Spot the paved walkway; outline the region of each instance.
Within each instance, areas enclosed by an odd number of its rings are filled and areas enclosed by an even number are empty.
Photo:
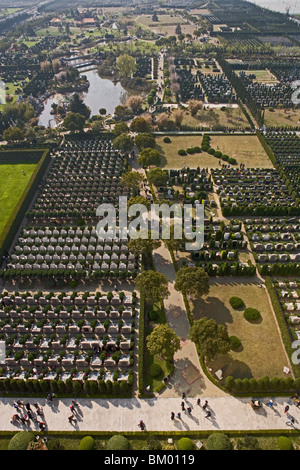
[[[190,416],[187,411],[181,410],[181,398],[127,399],[95,399],[91,400],[85,399],[76,400],[80,405],[78,411],[74,413],[77,419],[76,423],[69,423],[68,418],[71,414],[69,407],[71,403],[70,399],[53,400],[52,404],[47,404],[45,399],[38,399],[39,405],[43,408],[45,419],[47,425],[46,430],[53,431],[117,431],[122,432],[139,431],[138,424],[142,418],[146,426],[146,430],[155,431],[240,430],[293,429],[287,423],[290,419],[284,412],[285,407],[288,403],[290,407],[289,414],[295,418],[294,429],[298,429],[300,421],[300,409],[296,408],[292,400],[283,398],[274,400],[274,408],[272,409],[264,404],[260,410],[253,410],[249,403],[249,399],[241,399],[230,397],[208,397],[208,409],[211,413],[211,418],[205,418],[206,412],[196,403],[196,399],[188,396],[184,403],[186,408],[190,406],[192,411]],[[22,430],[26,429],[39,430],[38,425],[32,420],[29,426],[20,424],[16,425],[10,423],[12,416],[15,412],[12,399],[2,398],[0,404],[0,431],[7,431]],[[170,420],[171,412],[177,413],[181,412],[181,419]],[[34,410],[33,404],[37,399],[25,399],[25,403],[29,402]],[[202,405],[206,397],[201,398]],[[267,404],[268,399],[262,401]]]
[[[181,340],[181,348],[174,356],[174,373],[171,379],[169,386],[164,388],[160,394],[161,397],[173,397],[180,396],[184,392],[190,396],[226,396],[226,393],[213,384],[202,371],[198,355],[195,344],[189,340],[189,332],[190,326],[182,294],[174,289],[176,274],[169,251],[162,242],[160,247],[153,252],[153,260],[155,269],[166,276],[169,282],[168,286],[170,294],[168,299],[164,300],[165,313],[167,322]]]

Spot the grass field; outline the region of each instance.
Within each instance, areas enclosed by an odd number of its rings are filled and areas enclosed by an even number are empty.
[[[300,126],[300,109],[275,109],[273,112],[266,108],[265,113],[265,118],[264,122],[266,126],[271,127],[296,127]]]
[[[202,135],[186,135],[182,136],[171,136],[171,143],[167,144],[163,142],[164,137],[160,136],[156,138],[156,148],[161,153],[162,157],[161,167],[168,169],[180,169],[184,167],[197,168],[198,166],[202,168],[216,168],[220,167],[218,159],[205,152],[198,154],[183,156],[178,156],[178,150],[190,147],[201,146],[202,140]],[[229,155],[237,160],[237,167],[240,163],[244,163],[247,168],[272,168],[273,166],[260,143],[258,139],[255,135],[231,135],[225,136],[211,135],[211,145],[215,150],[219,150],[224,154]]]
[[[265,289],[253,283],[236,283],[231,280],[227,283],[211,284],[209,295],[205,298],[191,302],[193,319],[198,319],[206,317],[215,319],[218,324],[227,325],[229,336],[237,336],[241,342],[241,347],[236,351],[231,351],[225,355],[219,355],[207,365],[213,369],[213,376],[218,369],[222,369],[224,377],[231,375],[235,378],[261,378],[267,375],[271,378],[275,376],[284,377],[283,367],[287,366],[284,352]],[[261,312],[261,321],[250,323],[243,317],[243,310],[234,310],[228,301],[235,295],[241,298],[247,307],[255,308]]]
[[[219,108],[207,109],[199,111],[196,116],[192,116],[188,111],[183,120],[182,124],[187,125],[193,127],[204,127],[211,128],[214,126],[222,126],[230,128],[240,128],[244,129],[249,127],[249,123],[245,116],[239,107],[235,108],[231,108],[227,111],[223,111]]]
[[[0,169],[0,236],[10,217],[14,211],[20,198],[22,195],[36,167],[36,164],[0,164]],[[25,175],[22,174],[22,170],[24,170]]]
[[[266,70],[245,70],[246,75],[255,75],[256,77],[256,79],[254,81],[261,83],[275,84],[280,82],[277,79],[269,70],[265,69]]]

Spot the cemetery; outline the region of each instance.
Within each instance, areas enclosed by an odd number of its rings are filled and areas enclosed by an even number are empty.
[[[217,194],[219,195],[221,205],[224,216],[235,215],[300,215],[300,208],[298,203],[289,192],[288,186],[284,183],[278,171],[274,169],[248,169],[226,168],[220,169],[216,168],[211,170]]]
[[[280,301],[281,309],[283,310],[285,318],[289,326],[289,329],[294,339],[299,340],[300,338],[300,282],[298,278],[292,279],[284,279],[279,280],[274,280],[273,285],[276,291]]]
[[[118,196],[131,196],[126,188],[122,187],[120,179],[123,172],[127,170],[127,162],[118,151],[113,148],[112,142],[108,139],[101,140],[70,141],[52,153],[53,164],[46,179],[43,183],[36,201],[28,215],[31,220],[47,221],[52,218],[60,218],[73,220],[78,218],[79,214],[83,214],[88,218],[95,218],[97,207],[103,202],[118,203]]]
[[[58,378],[65,382],[69,379],[74,380],[86,380],[125,381],[131,386],[135,327],[135,318],[139,310],[139,302],[135,292],[114,294],[110,292],[105,295],[98,292],[62,292],[58,294],[40,291],[35,293],[31,292],[2,292],[1,297],[2,306],[0,310],[1,340],[6,342],[7,356],[5,364],[1,368],[1,381],[6,379],[41,380],[51,381]]]

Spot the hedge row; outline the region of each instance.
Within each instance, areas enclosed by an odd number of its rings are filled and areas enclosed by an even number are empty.
[[[109,381],[100,380],[96,381],[88,380],[82,382],[78,380],[68,379],[65,381],[60,380],[30,379],[13,379],[8,378],[0,380],[0,391],[8,393],[21,394],[28,393],[35,396],[40,396],[43,394],[51,391],[56,394],[68,394],[76,396],[83,395],[90,395],[94,396],[103,395],[108,396],[111,398],[116,395],[126,395],[131,391],[133,379],[129,377],[128,381],[123,380],[119,382],[107,380]]]
[[[228,376],[225,380],[225,387],[232,392],[242,393],[257,392],[266,392],[276,394],[279,392],[291,392],[300,389],[300,378],[294,379],[292,377],[282,378],[275,377],[271,378],[267,376],[263,378],[259,379],[252,378],[250,379],[246,378],[242,379],[241,378],[235,379],[232,376]]]
[[[43,177],[50,162],[50,154],[48,149],[44,150],[40,150],[41,157],[29,182],[13,213],[7,223],[0,236],[0,258],[2,258],[5,251],[7,251],[11,245],[16,234],[22,222],[24,215],[33,199],[39,184]],[[24,158],[24,151],[17,152],[13,151],[11,155],[20,158],[22,154]],[[36,151],[29,151],[31,153]]]

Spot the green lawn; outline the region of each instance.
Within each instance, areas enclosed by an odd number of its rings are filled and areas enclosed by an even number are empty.
[[[1,234],[9,219],[16,207],[18,202],[24,191],[36,167],[36,164],[1,164],[0,167],[0,234]],[[22,170],[24,170],[25,175],[23,175]]]

